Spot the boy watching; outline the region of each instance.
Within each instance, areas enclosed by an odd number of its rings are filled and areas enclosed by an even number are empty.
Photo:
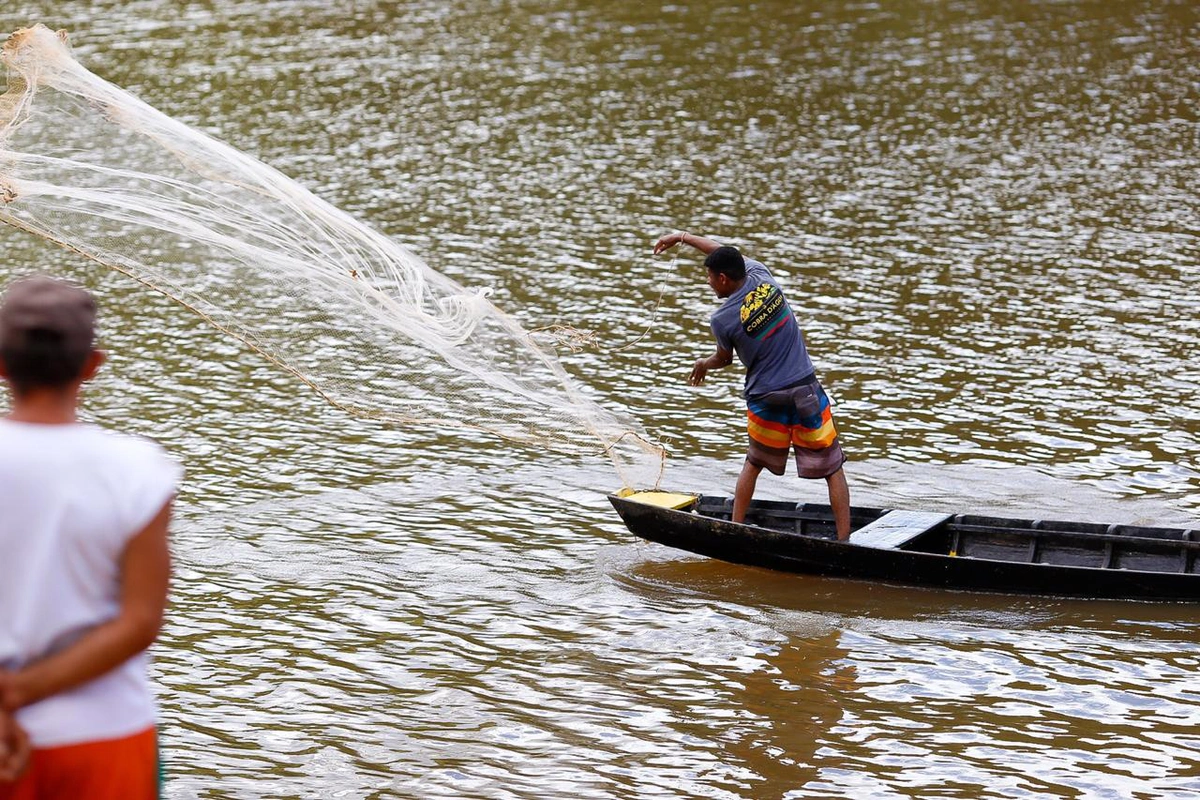
[[[23,730],[33,745],[27,768],[12,782],[0,768],[0,800],[151,800],[159,795],[154,703],[146,672],[146,650],[158,635],[166,603],[170,566],[167,532],[171,508],[181,470],[157,445],[76,420],[81,385],[95,375],[105,358],[94,346],[95,302],[86,291],[44,276],[12,282],[0,303],[0,375],[10,391],[11,411],[0,423],[0,767],[16,758]]]

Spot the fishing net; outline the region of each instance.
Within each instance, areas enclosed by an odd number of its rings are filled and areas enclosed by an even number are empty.
[[[271,167],[165,115],[83,68],[72,56],[64,35],[40,25],[13,33],[2,48],[9,89],[0,99],[0,220],[89,257],[171,297],[303,381],[326,400],[351,414],[429,430],[431,434],[470,439],[478,431],[566,453],[605,453],[612,459],[625,486],[658,484],[663,454],[634,421],[599,406],[566,372],[552,350],[487,300],[486,291],[469,291],[434,270],[406,248],[327,203]]]

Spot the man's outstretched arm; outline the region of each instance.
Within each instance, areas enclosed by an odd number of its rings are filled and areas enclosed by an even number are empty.
[[[657,255],[678,244],[688,244],[706,255],[721,247],[720,243],[707,238],[685,232],[668,234],[662,237],[656,242],[653,252]]]

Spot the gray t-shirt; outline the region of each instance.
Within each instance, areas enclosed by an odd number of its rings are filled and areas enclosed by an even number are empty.
[[[779,286],[763,263],[745,258],[747,272],[745,283],[712,314],[710,323],[719,347],[736,353],[747,370],[745,381],[745,397],[751,398],[794,385],[811,376],[814,371],[797,320]]]

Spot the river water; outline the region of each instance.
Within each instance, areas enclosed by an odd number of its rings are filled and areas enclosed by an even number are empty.
[[[568,368],[603,404],[632,415],[670,448],[665,486],[727,493],[744,453],[737,368],[717,373],[699,390],[684,385],[692,361],[712,348],[705,320],[714,303],[694,254],[651,257],[656,236],[680,228],[733,242],[772,267],[792,298],[842,428],[853,500],[861,505],[1192,526],[1200,515],[1199,185],[1200,14],[1193,2],[758,2],[753,4],[600,2],[125,2],[17,0],[0,11],[5,32],[37,21],[70,30],[80,61],[168,113],[278,167],[323,197],[413,248],[438,270],[469,286],[492,285],[496,302],[531,328],[563,323],[596,331],[603,348],[563,354]],[[88,282],[101,300],[110,366],[88,395],[89,417],[158,439],[188,466],[174,534],[177,570],[170,621],[155,652],[169,798],[1200,798],[1200,611],[1188,605],[1087,602],[916,590],[783,575],[720,563],[633,541],[603,498],[619,481],[603,458],[566,458],[479,437],[441,437],[345,417],[304,386],[161,297],[13,230],[0,231],[0,279],[40,269]],[[822,501],[822,485],[763,478],[761,496]]]

